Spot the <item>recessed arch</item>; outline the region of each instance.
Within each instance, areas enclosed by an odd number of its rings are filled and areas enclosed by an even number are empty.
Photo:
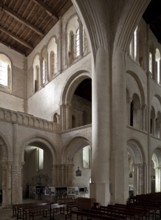
[[[155,167],[160,167],[161,165],[161,146],[159,146],[155,148],[152,153],[151,157],[154,163]]]
[[[2,206],[5,206],[11,204],[11,198],[12,200],[11,193],[11,176],[12,159],[12,150],[8,150],[11,149],[8,144],[5,137],[1,134],[0,135],[0,170],[0,189],[2,197],[0,199],[3,199],[0,202],[0,203],[2,202]]]
[[[70,163],[68,162],[72,163],[73,162],[73,158],[76,152],[83,148],[84,146],[88,145],[92,146],[91,145],[90,141],[86,138],[82,136],[78,136],[76,137],[69,141],[69,142],[64,148],[62,154],[62,163],[66,163],[64,162]]]
[[[91,172],[92,154],[92,150],[90,142],[88,139],[82,136],[78,136],[69,141],[69,142],[64,148],[62,154],[62,164],[67,164],[67,165],[72,167],[71,172],[71,182],[72,182],[74,186],[82,187],[86,187],[89,194],[90,189],[89,184],[90,184],[91,176]]]
[[[28,146],[30,146],[34,144],[34,145],[38,146],[43,149],[47,148],[50,152],[52,156],[53,160],[53,162],[56,162],[57,160],[57,156],[56,149],[54,147],[49,141],[42,137],[31,137],[26,140],[24,142],[20,151],[20,160],[23,164],[24,162],[24,149]]]
[[[161,188],[161,146],[157,146],[159,147],[156,147],[153,151],[151,155],[151,173],[150,171],[151,175],[151,191],[154,192],[160,192]]]
[[[144,160],[144,155],[142,150],[141,145],[137,140],[132,139],[127,141],[128,151],[131,155],[133,159],[136,164],[140,164],[144,163],[145,159]]]
[[[91,78],[90,73],[86,71],[80,70],[82,71],[79,71],[72,75],[73,76],[69,78],[63,90],[62,97],[62,104],[70,104],[71,102],[72,97],[77,87],[84,79]]]
[[[1,65],[0,74],[0,87],[2,91],[11,91],[12,89],[12,63],[10,57],[4,53],[0,53],[0,67]]]
[[[141,145],[137,140],[133,139],[129,139],[127,143],[128,158],[129,170],[129,174],[128,178],[129,184],[129,196],[130,194],[132,195],[141,194],[145,191],[144,186],[146,172],[145,174],[145,160],[142,148],[141,149]]]

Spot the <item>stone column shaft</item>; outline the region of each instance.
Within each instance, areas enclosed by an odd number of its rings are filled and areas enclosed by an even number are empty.
[[[128,196],[128,170],[127,147],[126,129],[127,124],[126,115],[127,114],[126,109],[126,76],[125,65],[124,54],[121,50],[117,49],[114,54],[112,58],[113,61],[112,66],[112,122],[112,138],[111,142],[112,147],[111,152],[111,176],[112,202],[115,203],[126,203]]]
[[[16,164],[12,165],[12,204],[14,204],[21,203],[22,201],[22,168],[21,164]]]
[[[12,203],[12,199],[11,188],[12,190],[11,181],[11,163],[9,162],[2,162],[1,166],[2,172],[2,197],[3,195],[2,200],[2,207],[7,207],[11,205]]]
[[[92,84],[92,125],[93,123],[92,130],[92,178],[91,176],[92,182],[90,191],[91,193],[91,197],[95,197],[97,202],[103,205],[110,203],[110,182],[109,178],[110,174],[110,139],[110,109],[110,80],[109,73],[108,52],[104,48],[100,47],[97,52],[95,70],[93,75]]]

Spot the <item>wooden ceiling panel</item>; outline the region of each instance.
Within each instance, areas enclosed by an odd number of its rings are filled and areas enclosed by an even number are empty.
[[[50,30],[56,23],[58,21],[59,17],[63,15],[72,5],[71,0],[12,0],[1,0],[0,3],[0,42],[17,51],[25,55],[26,56],[30,54],[34,48]]]

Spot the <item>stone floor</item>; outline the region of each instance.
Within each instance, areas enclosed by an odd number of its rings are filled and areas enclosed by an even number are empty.
[[[10,208],[0,208],[0,220],[11,220],[12,219],[13,220],[12,215],[12,209]]]

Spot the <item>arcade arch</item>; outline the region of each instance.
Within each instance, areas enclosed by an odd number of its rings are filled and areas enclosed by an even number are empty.
[[[155,149],[152,155],[151,168],[151,192],[160,192],[161,190],[161,147],[160,149],[159,147]]]
[[[41,187],[48,186],[54,186],[56,183],[56,173],[54,169],[56,162],[56,155],[55,151],[51,145],[45,140],[41,138],[31,139],[28,143],[25,144],[22,158],[23,162],[23,198],[27,198],[29,197],[31,198],[41,196],[40,194],[39,196],[37,192],[35,195],[36,189],[40,189]]]
[[[62,98],[63,107],[62,112],[63,118],[64,120],[62,121],[64,130],[65,129],[69,129],[81,126],[88,124],[91,124],[92,114],[92,84],[91,79],[88,73],[78,72],[80,73],[75,74],[68,82],[64,90]]]
[[[9,161],[10,156],[9,154],[8,147],[4,139],[0,136],[0,148],[1,152],[0,157],[0,204],[2,204],[2,206],[7,206],[11,204],[12,203],[11,198],[12,200],[12,194],[11,190],[12,188],[11,183],[12,185],[11,178],[12,166],[11,161]]]
[[[83,196],[89,196],[90,189],[91,169],[92,154],[91,143],[86,138],[82,137],[75,137],[75,138],[71,140],[67,146],[65,148],[63,152],[62,162],[72,169],[70,171],[70,177],[68,174],[66,177],[66,185],[71,185],[77,187],[79,187],[79,189],[82,189],[84,188],[86,192],[83,192],[86,194]],[[79,193],[81,193],[81,190],[80,191]]]
[[[128,156],[129,174],[129,193],[130,195],[133,194],[135,195],[144,193],[145,189],[144,190],[145,182],[145,171],[143,154],[141,148],[137,142],[138,141],[133,140],[129,140],[127,143],[128,149]]]

